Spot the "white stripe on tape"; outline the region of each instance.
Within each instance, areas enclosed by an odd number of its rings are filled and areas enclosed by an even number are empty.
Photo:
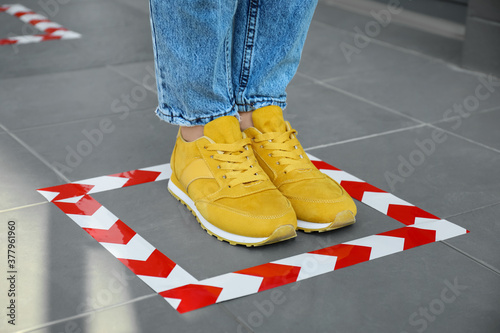
[[[47,29],[52,28],[61,28],[63,27],[59,24],[54,22],[40,22],[35,25],[36,28],[41,30],[44,31]]]
[[[59,192],[54,192],[39,190],[36,191],[41,194],[43,196],[50,202],[53,202],[51,201],[61,193]]]
[[[144,171],[148,171],[161,172],[161,173],[155,181],[158,181],[168,179],[171,177],[172,171],[170,164],[171,163],[166,163],[168,164],[163,164],[146,168],[138,169]]]
[[[175,309],[177,309],[181,302],[181,299],[170,298],[164,297],[165,300]]]
[[[410,206],[414,206],[409,203],[395,196],[390,193],[380,192],[368,192],[364,192],[364,193],[361,201],[366,204],[379,211],[385,214],[387,213],[389,204],[393,204]]]
[[[414,223],[415,225],[423,223],[435,222],[441,220],[439,219],[427,218],[415,217],[415,223]]]
[[[331,170],[325,169],[320,169],[322,170],[320,171],[329,176],[333,179],[339,183],[344,180],[346,181],[350,181],[363,182],[362,180],[344,171]]]
[[[226,300],[244,296],[255,293],[258,291],[264,278],[255,276],[243,274],[233,273],[228,273],[212,278],[206,279],[198,284],[223,288],[222,292],[217,299],[217,302],[221,302]]]
[[[315,276],[330,272],[334,270],[337,259],[337,257],[317,254],[307,253],[297,255],[279,260],[275,261],[271,263],[293,266],[302,267],[297,278],[297,281],[309,278]]]
[[[125,183],[130,179],[127,178],[119,177],[101,176],[75,182],[75,184],[88,185],[95,185],[88,193],[89,194],[95,193],[112,190],[113,189],[122,188]]]
[[[420,229],[431,230],[436,230],[436,241],[444,240],[450,238],[455,237],[459,235],[466,234],[467,230],[457,225],[446,220],[431,220],[433,221],[422,223],[417,224],[419,225],[412,225],[408,226]]]
[[[55,36],[61,36],[61,39],[74,39],[81,38],[82,35],[76,32],[67,30],[57,30],[50,35]]]
[[[115,224],[118,218],[105,207],[101,206],[93,215],[89,215],[67,214],[68,218],[69,217],[82,228],[87,228],[108,230]]]
[[[19,4],[13,4],[11,5],[6,5],[9,6],[9,7],[6,12],[12,15],[14,15],[19,12],[25,12],[30,11],[28,8]]]
[[[196,279],[178,265],[176,265],[172,270],[168,276],[164,278],[160,277],[146,276],[142,275],[138,275],[142,280],[157,292],[168,290],[184,285],[198,282],[198,280]]]
[[[27,14],[23,15],[20,17],[19,18],[23,21],[27,23],[28,23],[33,20],[47,20],[47,17],[44,16],[36,13],[32,14]]]
[[[7,38],[11,40],[16,40],[18,44],[24,44],[36,42],[39,42],[43,40],[43,36],[27,35],[25,36],[18,36],[10,38]]]
[[[306,154],[311,161],[321,161],[320,159],[306,152]]]
[[[124,259],[137,260],[143,261],[147,260],[152,253],[155,249],[153,246],[138,234],[134,234],[136,235],[126,244],[120,244],[100,242],[101,245],[103,246],[116,257],[120,259]]]
[[[403,251],[405,239],[403,238],[389,236],[377,235],[372,235],[367,237],[366,237],[344,243],[343,244],[362,246],[369,247],[371,248],[370,256],[369,260],[371,260],[385,256],[395,253]]]
[[[72,197],[64,199],[56,200],[55,202],[72,203],[76,203],[81,200],[84,196],[85,195],[81,195],[81,196]]]

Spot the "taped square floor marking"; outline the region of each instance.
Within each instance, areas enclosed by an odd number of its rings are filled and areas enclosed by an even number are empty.
[[[248,295],[334,271],[349,266],[407,250],[416,247],[468,233],[466,229],[435,216],[401,199],[308,154],[317,168],[340,183],[354,199],[358,200],[405,225],[403,227],[271,262],[199,281],[180,266],[158,250],[92,197],[91,194],[170,178],[171,173],[170,164],[165,164],[111,175],[92,178],[38,190],[48,201],[53,203],[155,291],[159,294],[181,314],[216,303]]]
[[[50,40],[73,39],[80,38],[81,34],[69,30],[63,27],[59,24],[51,21],[46,17],[33,11],[26,7],[20,4],[10,4],[8,5],[0,5],[0,12],[4,12],[18,18],[23,22],[31,25],[44,33],[42,34],[32,35],[14,36],[0,39],[0,45],[24,44],[40,42]]]

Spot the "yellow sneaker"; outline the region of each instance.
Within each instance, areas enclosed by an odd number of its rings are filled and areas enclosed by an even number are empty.
[[[321,232],[337,229],[354,223],[357,210],[351,197],[338,183],[318,170],[308,158],[296,136],[296,131],[290,127],[290,123],[284,121],[281,108],[274,106],[269,106],[254,111],[252,117],[254,126],[243,131],[251,139],[255,154],[260,164],[271,180],[284,196],[289,199],[296,213],[298,229],[308,232],[316,231]]]
[[[296,216],[290,202],[279,192],[259,165],[254,156],[250,140],[241,133],[238,120],[230,115],[212,121],[204,126],[204,136],[192,142],[185,142],[179,132],[171,159],[172,175],[168,184],[169,191],[193,213],[203,228],[210,234],[233,245],[259,246],[289,239],[296,236]]]

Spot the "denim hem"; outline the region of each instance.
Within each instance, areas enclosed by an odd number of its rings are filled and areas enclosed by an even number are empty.
[[[235,116],[239,121],[240,117],[235,106],[231,108],[231,110],[226,111],[212,114],[208,116],[204,117],[199,117],[192,119],[187,119],[180,114],[174,114],[175,112],[168,107],[167,110],[163,110],[158,106],[155,112],[160,119],[173,125],[186,126],[191,127],[189,126],[205,125],[211,121],[224,116]]]
[[[277,99],[273,98],[249,98],[248,103],[242,104],[237,104],[236,107],[238,112],[246,112],[253,111],[260,108],[272,105],[275,105],[280,107],[285,110],[287,104],[286,103],[285,98],[281,98]]]

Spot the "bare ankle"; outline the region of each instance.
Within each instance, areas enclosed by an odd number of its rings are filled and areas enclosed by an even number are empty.
[[[190,142],[194,141],[203,136],[204,134],[203,129],[204,131],[204,126],[199,125],[197,126],[188,127],[184,126],[180,126],[180,130],[181,134],[182,137],[185,141]]]
[[[246,128],[252,127],[254,126],[252,118],[253,111],[248,111],[250,112],[239,112],[240,118],[240,128],[242,131],[248,129]]]

